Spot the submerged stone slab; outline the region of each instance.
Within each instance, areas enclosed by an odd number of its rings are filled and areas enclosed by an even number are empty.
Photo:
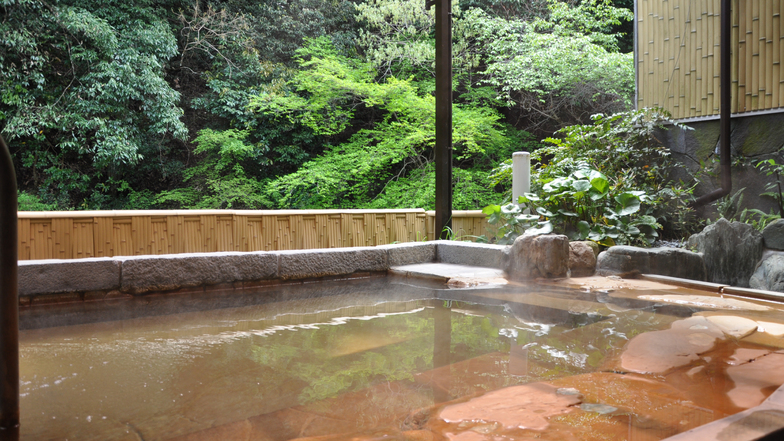
[[[746,362],[731,366],[727,368],[727,373],[734,384],[734,388],[727,393],[728,396],[737,407],[748,408],[761,404],[771,389],[775,389],[784,384],[784,354],[776,352],[769,352],[764,354],[758,354],[750,359],[742,354],[735,358],[747,358]]]
[[[295,279],[345,275],[365,271],[385,271],[389,268],[387,260],[387,250],[375,247],[358,247],[356,248],[343,248],[308,250],[302,250],[280,251],[271,253],[279,258],[278,277],[285,279]]]
[[[749,287],[749,280],[762,256],[763,248],[762,234],[748,224],[737,222],[730,222],[723,218],[707,227],[700,233],[692,235],[688,241],[688,246],[703,254],[708,281],[742,287]]]
[[[507,274],[511,279],[520,280],[539,278],[560,278],[569,276],[569,262],[570,250],[568,238],[563,235],[550,235],[528,236],[523,235],[517,238],[511,247],[506,269]]]
[[[711,315],[706,317],[710,322],[717,326],[727,335],[739,339],[743,338],[757,331],[759,324],[755,321],[742,317],[727,315]]]
[[[631,339],[621,357],[621,366],[623,370],[640,373],[664,374],[677,367],[684,366],[700,358],[700,354],[712,349],[716,345],[716,340],[723,337],[723,331],[704,317],[697,316],[674,322],[669,330],[649,332],[638,335]]]
[[[737,310],[766,311],[772,309],[767,306],[738,299],[722,297],[697,295],[642,295],[637,298],[644,300],[670,303],[707,309]]]
[[[465,421],[472,422],[476,421],[493,422],[498,423],[506,429],[520,429],[543,430],[549,425],[548,418],[573,411],[575,406],[581,403],[581,397],[577,395],[566,395],[557,393],[557,387],[544,383],[533,383],[509,387],[490,392],[486,394],[463,403],[446,406],[438,416],[446,422],[458,424]]]
[[[264,279],[276,277],[278,256],[272,253],[257,252],[259,253],[213,253],[183,254],[159,256],[137,256],[118,259],[122,262],[122,277],[121,290],[137,294],[152,291],[162,291],[188,287]]]
[[[467,242],[440,240],[436,241],[437,247],[437,260],[443,263],[494,268],[502,268],[505,261],[508,248],[507,246],[491,244],[483,244],[471,242]]]
[[[657,248],[644,248],[629,246],[614,246],[599,254],[596,271],[598,275],[605,276],[615,275],[623,277],[635,276],[642,274],[653,274],[695,280],[706,280],[706,269],[701,255],[687,250],[663,247]]]
[[[376,248],[388,251],[388,263],[390,267],[415,264],[434,262],[437,256],[436,246],[436,242],[411,242],[380,246]]]
[[[121,269],[120,262],[109,258],[88,258],[86,259],[54,260],[23,260],[18,262],[18,290],[20,295],[52,294],[56,293],[109,290],[116,290],[120,288],[120,277]]]

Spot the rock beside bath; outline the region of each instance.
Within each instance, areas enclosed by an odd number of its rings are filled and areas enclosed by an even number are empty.
[[[784,219],[777,219],[766,226],[762,232],[764,246],[767,248],[780,251],[784,249]]]
[[[570,248],[568,238],[563,235],[551,235],[529,236],[524,235],[517,238],[511,247],[506,269],[508,277],[514,280],[522,280],[538,278],[559,278],[568,276],[569,270]]]
[[[688,241],[688,246],[695,249],[703,255],[707,273],[707,281],[741,287],[749,287],[749,281],[762,255],[763,249],[763,235],[748,224],[737,222],[730,222],[722,218],[707,227],[700,233],[692,235]]]
[[[784,292],[784,254],[774,254],[761,262],[752,276],[749,281],[750,287],[754,289],[767,290],[780,292]]]
[[[705,281],[706,273],[705,264],[701,255],[684,249],[663,247],[659,248],[644,248],[629,246],[614,246],[599,254],[596,271],[598,275],[605,276],[615,275],[623,277],[627,277],[642,274],[651,274]]]
[[[594,274],[596,267],[596,259],[598,252],[598,247],[594,242],[584,241],[574,241],[569,243],[570,250],[569,263],[569,267],[572,277],[586,277]],[[595,251],[593,246],[597,246]]]

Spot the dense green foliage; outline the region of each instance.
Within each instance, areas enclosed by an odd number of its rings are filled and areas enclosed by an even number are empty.
[[[150,0],[131,2],[84,0],[3,0],[0,10],[0,129],[12,148],[20,186],[20,209],[212,208],[362,208],[433,207],[434,59],[433,15],[417,0],[292,0],[281,2]],[[631,57],[620,52],[627,39],[617,31],[630,17],[628,4],[606,0],[469,0],[453,3],[455,209],[474,209],[496,201],[509,185],[489,178],[489,171],[515,151],[539,149],[539,140],[570,124],[587,123],[591,114],[628,108],[633,86]]]
[[[669,180],[668,169],[673,166],[668,152],[656,139],[655,134],[666,123],[682,127],[660,108],[618,113],[610,116],[599,114],[593,116],[593,124],[569,126],[556,133],[561,137],[545,139],[550,145],[533,152],[532,157],[536,164],[532,179],[532,192],[520,197],[519,203],[531,213],[525,214],[513,204],[505,206],[493,205],[484,208],[491,222],[498,225],[497,240],[507,242],[524,233],[533,234],[554,231],[567,234],[574,239],[589,239],[608,246],[618,243],[649,245],[659,236],[656,230],[666,226],[668,234],[678,237],[691,232],[694,223],[693,211],[687,204],[693,200],[691,188]],[[511,160],[494,171],[495,180],[509,180],[511,175]]]

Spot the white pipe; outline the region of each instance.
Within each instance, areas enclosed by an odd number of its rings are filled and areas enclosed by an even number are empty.
[[[518,202],[519,197],[525,193],[530,192],[530,153],[526,152],[515,152],[513,155],[513,172],[512,195],[512,202],[519,205]]]

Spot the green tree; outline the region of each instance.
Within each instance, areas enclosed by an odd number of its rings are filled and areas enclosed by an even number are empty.
[[[180,95],[165,81],[166,62],[177,54],[177,44],[168,23],[155,14],[153,2],[106,2],[76,1],[53,3],[36,0],[8,0],[3,3],[0,25],[0,120],[4,126],[3,132],[12,144],[20,173],[21,188],[38,188],[48,202],[57,201],[66,206],[88,200],[100,184],[108,188],[123,180],[119,171],[139,163],[145,153],[164,152],[170,139],[185,139],[187,131],[180,119],[182,111],[178,106]]]
[[[419,92],[410,82],[391,77],[379,82],[374,81],[374,71],[370,64],[339,55],[327,39],[314,39],[299,52],[302,69],[292,78],[290,92],[262,94],[253,100],[252,107],[259,113],[292,123],[297,123],[308,127],[318,134],[330,137],[340,136],[346,132],[352,133],[348,140],[331,146],[323,154],[307,162],[296,172],[271,181],[268,188],[270,198],[276,200],[277,206],[298,208],[361,207],[379,195],[390,182],[415,170],[426,168],[431,161],[434,141],[434,100],[432,96]],[[494,151],[510,143],[507,133],[499,122],[500,116],[491,108],[456,105],[454,109],[454,144],[456,160],[465,162],[480,159],[490,150]],[[366,127],[354,127],[355,115],[362,109],[374,109],[377,120]]]

